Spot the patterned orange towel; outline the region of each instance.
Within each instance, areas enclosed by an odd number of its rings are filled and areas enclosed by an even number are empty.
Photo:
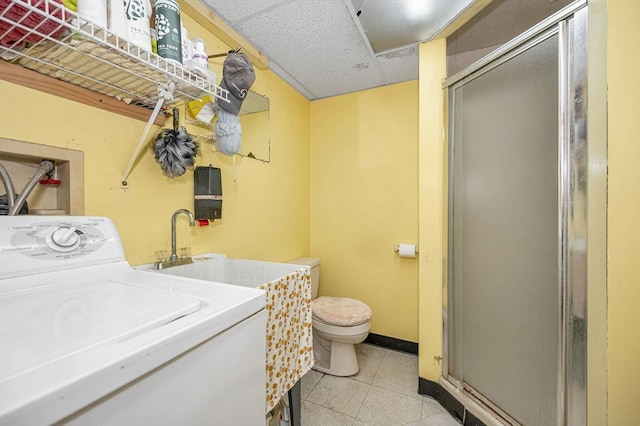
[[[267,301],[266,307],[267,313],[266,408],[267,413],[275,407],[280,400],[302,376],[308,372],[314,364],[313,351],[310,270],[304,266],[300,269],[277,280],[269,282],[259,287],[266,291]]]

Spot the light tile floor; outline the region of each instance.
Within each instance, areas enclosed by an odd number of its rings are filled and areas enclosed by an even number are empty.
[[[418,361],[417,356],[363,343],[355,346],[361,371],[352,377],[336,377],[312,370],[302,378],[301,398],[302,402],[301,419],[302,426],[362,426],[367,425],[402,426],[460,426],[459,422],[453,417],[434,399],[418,394]]]

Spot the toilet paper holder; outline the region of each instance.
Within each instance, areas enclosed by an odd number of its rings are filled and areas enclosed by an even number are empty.
[[[394,247],[394,252],[398,253],[400,250],[400,244],[396,244]],[[417,245],[415,245],[415,253],[417,254],[419,251],[419,246]]]

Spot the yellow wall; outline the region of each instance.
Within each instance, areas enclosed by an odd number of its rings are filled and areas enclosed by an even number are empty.
[[[170,217],[179,208],[193,209],[193,173],[189,171],[182,176],[171,179],[163,175],[150,149],[144,149],[130,175],[127,190],[121,187],[120,178],[145,126],[144,122],[100,110],[0,81],[0,136],[7,138],[84,151],[85,166],[85,215],[105,215],[113,219],[121,235],[128,261],[134,265],[153,262],[155,250],[170,249]],[[246,158],[237,158],[237,182],[232,182],[232,158],[214,152],[211,143],[201,146],[202,155],[197,158],[197,165],[204,166],[211,164],[222,169],[223,193],[223,218],[206,227],[188,228],[186,216],[179,217],[177,229],[177,246],[191,246],[192,254],[214,251],[232,256],[277,261],[284,261],[309,254],[310,239],[309,228],[309,101],[303,97],[271,72],[256,70],[257,78],[252,90],[269,97],[271,101],[271,163],[265,163]],[[191,37],[199,35],[206,40],[208,54],[226,52],[228,48],[183,13],[183,19]],[[221,76],[222,58],[211,63],[211,68]],[[160,128],[154,127],[151,135],[156,134]],[[190,127],[189,131],[198,132],[197,128]]]
[[[444,232],[446,232],[446,192],[445,169],[446,144],[443,129],[444,98],[441,84],[446,76],[446,40],[437,40],[420,46],[420,149],[419,157],[420,165],[419,205],[421,259],[419,281],[420,308],[419,373],[420,377],[436,382],[441,374],[442,340],[442,308],[443,286],[445,282],[446,254]]]
[[[416,80],[404,83],[312,102],[311,108],[311,254],[321,259],[320,295],[353,297],[363,301],[371,307],[373,312],[371,332],[413,342],[418,342],[418,259],[399,258],[394,251],[394,245],[400,243],[418,244],[417,197],[418,161],[418,85]]]
[[[640,79],[640,2],[636,0],[609,0],[607,4],[609,22],[608,39],[607,81],[608,85],[608,298],[608,401],[609,426],[630,425],[640,417],[640,314],[638,303],[640,299]]]

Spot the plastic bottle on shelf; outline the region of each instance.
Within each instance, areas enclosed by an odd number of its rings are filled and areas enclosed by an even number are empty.
[[[150,25],[151,13],[151,5],[149,0],[125,0],[125,15],[127,22],[129,41],[147,52],[152,50]]]
[[[208,68],[208,57],[205,51],[205,43],[200,37],[196,37],[192,39],[193,50],[192,59],[199,67]]]
[[[192,44],[193,53],[192,54],[192,65],[194,72],[195,72],[204,78],[208,78],[208,57],[205,50],[205,43],[200,37],[196,37],[191,40]]]
[[[103,28],[107,28],[107,7],[106,0],[78,0],[77,4],[78,14],[82,19],[93,22],[95,24]]]
[[[110,31],[118,36],[120,40],[128,40],[129,37],[128,32],[127,22],[125,14],[125,5],[123,0],[107,0],[108,4],[108,27]]]
[[[181,28],[180,11],[180,7],[176,1],[172,0],[156,0],[155,6],[158,56],[167,60],[182,64]]]
[[[185,26],[181,24],[181,33],[182,39],[181,37],[182,51],[182,63],[184,68],[190,70],[192,69],[192,43],[188,36],[188,31]]]

